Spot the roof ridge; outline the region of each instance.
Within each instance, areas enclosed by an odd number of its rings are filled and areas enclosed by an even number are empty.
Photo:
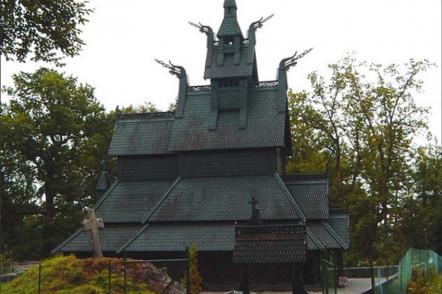
[[[273,176],[276,180],[280,186],[286,196],[290,199],[293,206],[297,212],[299,216],[304,222],[306,221],[306,217],[304,213],[299,205],[296,200],[290,192],[285,184],[280,177],[278,173],[275,173]]]
[[[68,238],[61,243],[51,251],[51,253],[52,255],[59,251],[61,249],[76,237],[85,229],[81,228],[78,228],[77,231]]]
[[[99,207],[104,201],[111,193],[120,182],[119,180],[116,180],[106,191],[100,198],[94,206],[94,210],[97,210]],[[61,243],[51,251],[51,254],[54,254],[61,249],[68,243],[71,241],[80,234],[80,233],[85,230],[83,228],[79,228],[76,232],[74,232],[71,236]]]
[[[178,177],[169,189],[165,194],[157,203],[154,208],[152,208],[150,212],[144,217],[142,222],[144,223],[148,220],[164,201],[170,194],[171,192],[181,180],[181,177]],[[150,223],[147,223],[130,239],[119,249],[115,252],[118,254],[123,251],[137,238],[150,226]]]
[[[161,205],[167,198],[170,194],[171,192],[181,180],[182,178],[178,176],[174,183],[172,185],[167,191],[165,194],[156,204],[143,219],[142,222],[143,223],[144,223],[150,219],[150,218],[154,213]]]
[[[130,238],[126,243],[117,250],[116,251],[117,254],[119,254],[123,251],[137,238],[150,226],[150,223],[148,223],[142,227],[134,236],[135,237]]]
[[[310,235],[310,237],[316,244],[320,249],[325,249],[326,247],[320,240],[320,239],[316,237],[316,236],[310,229],[307,223],[306,228],[306,232],[309,237]]]
[[[100,198],[94,206],[94,210],[97,210],[101,205],[110,195],[116,187],[117,185],[121,183],[119,180],[116,180],[106,191]]]
[[[324,221],[321,221],[321,224],[323,224],[325,228],[335,239],[343,248],[344,249],[348,249],[348,246],[345,241],[342,240],[342,239],[328,223]]]
[[[152,112],[132,113],[124,113],[118,114],[118,120],[122,120],[134,117],[154,118],[174,118],[174,115],[175,113],[171,111],[165,111],[163,112]]]
[[[245,178],[264,177],[273,177],[273,175],[269,174],[249,174],[247,175],[241,174],[239,175],[204,175],[192,176],[188,176],[182,177],[182,180],[197,179],[216,178],[216,179],[221,178]]]

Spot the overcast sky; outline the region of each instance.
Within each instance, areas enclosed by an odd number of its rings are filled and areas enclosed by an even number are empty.
[[[425,82],[424,93],[416,96],[417,104],[433,108],[429,118],[431,131],[440,138],[441,124],[441,0],[319,0],[237,0],[239,22],[245,35],[249,24],[263,16],[275,14],[257,33],[257,51],[258,69],[260,80],[272,80],[276,78],[276,69],[280,59],[313,46],[313,51],[289,71],[289,86],[296,91],[308,88],[306,77],[308,73],[315,70],[325,74],[328,64],[336,62],[350,52],[356,52],[357,59],[384,64],[395,63],[403,64],[411,58],[420,59],[426,58],[439,65],[421,76]],[[67,64],[62,70],[79,78],[81,82],[88,83],[96,88],[96,97],[110,110],[118,105],[141,104],[145,101],[151,101],[163,110],[176,99],[178,88],[178,80],[154,62],[154,58],[169,60],[185,67],[192,85],[209,84],[203,78],[206,49],[206,36],[189,25],[187,21],[200,22],[218,31],[223,15],[223,0],[164,0],[158,1],[136,0],[90,0],[90,4],[95,10],[84,30],[82,37],[86,44],[80,56],[66,60]],[[43,65],[33,63],[21,64],[1,61],[2,84],[12,85],[11,75],[19,71],[31,71]]]

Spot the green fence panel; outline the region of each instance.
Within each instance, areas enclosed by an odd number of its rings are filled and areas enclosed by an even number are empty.
[[[442,257],[435,252],[430,250],[423,250],[410,248],[400,262],[399,267],[399,272],[395,275],[391,277],[386,277],[375,271],[375,276],[376,286],[374,290],[374,294],[406,294],[408,286],[412,278],[413,271],[418,270],[422,271],[426,277],[429,272],[434,270],[440,274],[442,274]]]
[[[321,258],[321,262],[322,288],[324,294],[336,294],[337,292],[337,272],[335,264],[325,258]]]

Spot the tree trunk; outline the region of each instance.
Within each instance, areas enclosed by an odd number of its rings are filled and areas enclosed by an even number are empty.
[[[45,190],[45,204],[46,208],[47,218],[48,223],[52,223],[55,215],[55,210],[54,203],[55,193],[51,189],[46,187]]]

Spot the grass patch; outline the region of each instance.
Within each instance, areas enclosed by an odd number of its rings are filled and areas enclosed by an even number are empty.
[[[109,276],[108,266],[110,261],[112,265],[111,283],[112,293],[124,293],[124,274],[123,260],[116,258],[107,258],[95,259],[91,258],[79,259],[74,256],[71,255],[67,256],[57,256],[42,262],[41,273],[41,293],[57,293],[61,294],[76,293],[92,294],[99,293],[107,293],[109,285]],[[35,294],[38,290],[38,264],[27,270],[21,275],[12,281],[2,285],[2,293],[21,294]],[[128,293],[155,293],[149,289],[143,266],[134,267],[129,265],[126,270]]]

